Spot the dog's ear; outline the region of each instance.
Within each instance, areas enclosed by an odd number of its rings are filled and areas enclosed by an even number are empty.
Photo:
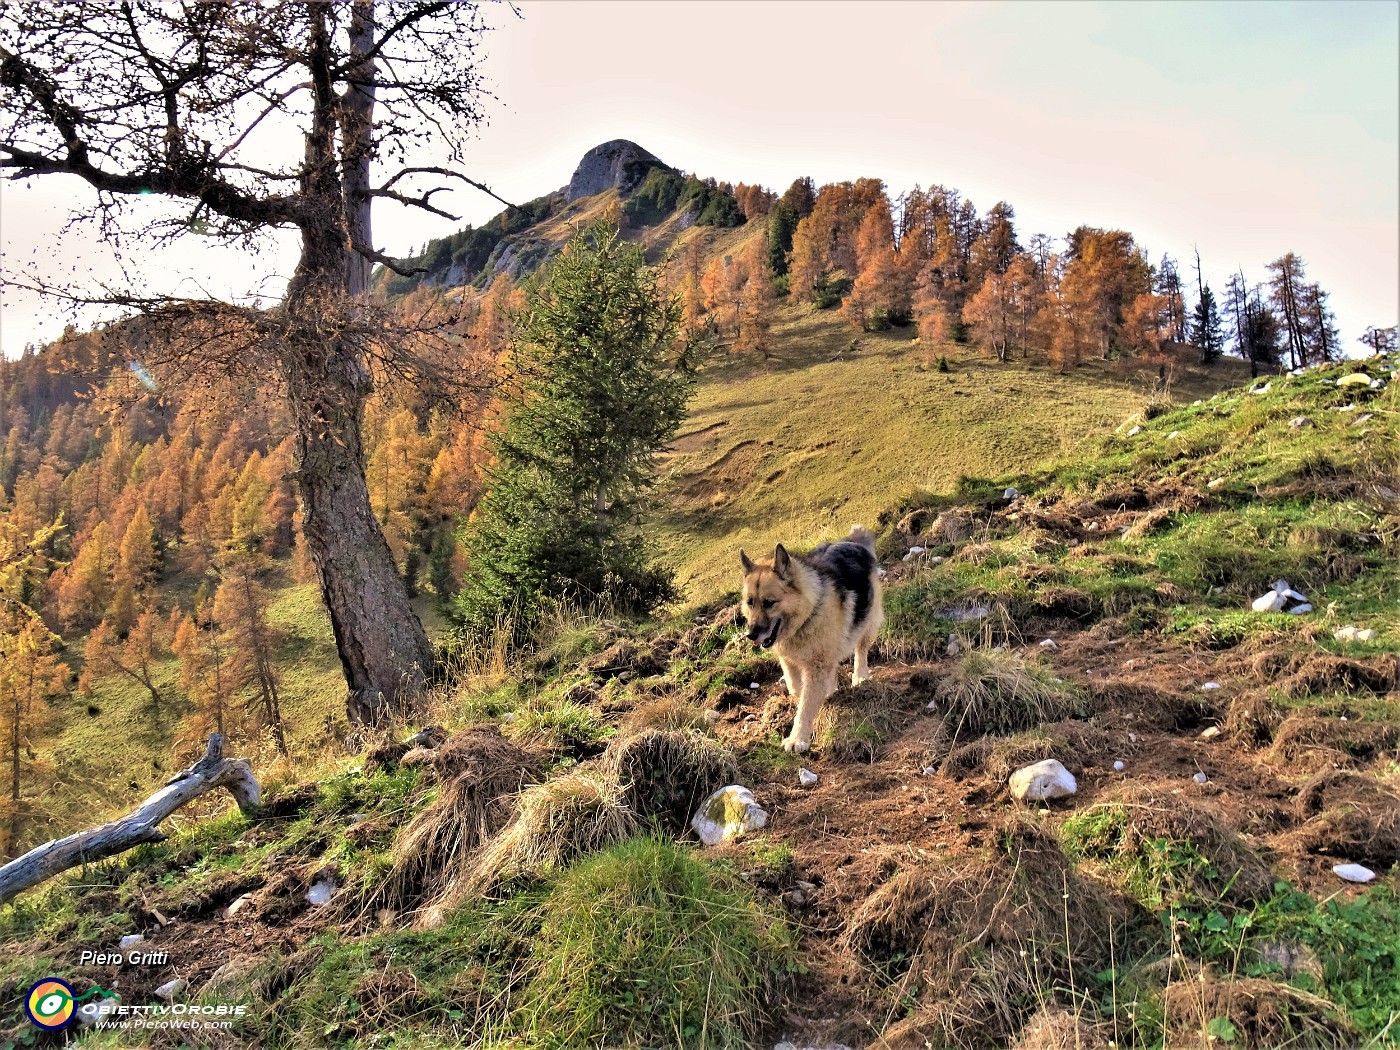
[[[752,573],[755,567],[755,563],[749,558],[742,548],[740,551],[741,564],[746,575]]]
[[[777,576],[785,581],[789,579],[790,569],[790,556],[782,544],[778,544],[775,549],[773,564],[774,571]]]

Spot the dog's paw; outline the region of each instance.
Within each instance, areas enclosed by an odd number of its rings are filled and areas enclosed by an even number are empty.
[[[782,746],[785,751],[796,754],[808,751],[810,747],[810,741],[805,741],[800,739],[795,736],[789,736],[782,741]]]

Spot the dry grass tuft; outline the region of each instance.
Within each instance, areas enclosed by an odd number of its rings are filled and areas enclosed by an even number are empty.
[[[1301,788],[1295,804],[1302,825],[1290,837],[1303,851],[1384,867],[1400,862],[1400,796],[1370,777],[1341,770],[1330,770],[1313,777]]]
[[[1048,985],[1072,986],[1109,962],[1109,930],[1127,915],[1098,883],[1080,878],[1053,838],[1034,822],[1018,817],[1001,828],[1001,849],[983,859],[959,862],[951,867],[929,863],[901,871],[879,888],[851,915],[845,936],[846,948],[892,979],[897,1000],[913,1009],[883,1032],[881,1046],[959,1046],[1008,1045],[1025,1026]]]
[[[822,754],[842,762],[874,762],[885,744],[901,722],[900,707],[904,695],[884,684],[871,681],[858,687],[840,689],[825,701],[814,724],[814,739]]]
[[[613,778],[592,773],[578,772],[560,776],[522,791],[517,801],[515,820],[478,853],[465,874],[459,891],[464,895],[484,893],[517,879],[538,877],[549,870],[632,837],[639,827],[636,815],[625,803],[621,785]]]
[[[538,773],[535,758],[501,736],[495,726],[476,726],[447,740],[431,761],[439,784],[439,796],[401,831],[393,848],[394,863],[382,880],[370,890],[360,907],[363,915],[387,908],[397,912],[412,910],[442,895],[482,842],[506,823],[510,812],[509,800],[524,786],[533,783]]]
[[[737,776],[737,766],[733,755],[715,742],[692,729],[657,729],[646,730],[613,743],[605,756],[605,768],[622,786],[623,798],[632,811],[644,818],[655,818],[672,832],[684,832],[693,814],[715,790],[733,782]]]
[[[1368,759],[1394,749],[1400,741],[1400,726],[1361,720],[1343,721],[1339,719],[1316,716],[1295,715],[1285,719],[1276,731],[1269,755],[1287,761],[1293,761],[1317,751],[1327,752],[1329,757],[1345,763],[1350,758]]]
[[[703,711],[699,705],[688,700],[672,697],[663,697],[640,705],[625,714],[622,721],[622,730],[624,736],[651,730],[676,731],[693,729],[702,731],[707,724]]]
[[[979,650],[967,652],[937,686],[935,698],[953,728],[953,738],[990,733],[1010,733],[1065,719],[1083,705],[1074,687],[1057,679],[1048,668],[1025,660],[1012,651]]]
[[[1090,1019],[1081,1008],[1078,1012],[1052,1003],[1047,1003],[1035,1012],[1011,1045],[1011,1050],[1106,1050],[1111,1044],[1112,1028],[1102,1022]]]
[[[1270,744],[1284,717],[1265,692],[1248,692],[1234,699],[1231,703],[1224,722],[1224,730],[1236,739],[1257,746]]]
[[[1216,1018],[1226,1018],[1236,1031],[1236,1046],[1264,1048],[1283,1047],[1314,1050],[1360,1046],[1360,1040],[1332,1002],[1284,983],[1256,978],[1221,978],[1206,972],[1199,979],[1172,983],[1162,993],[1167,1025],[1176,1039],[1170,1045],[1214,1045],[1215,1040],[1206,1027]]]
[[[1287,697],[1294,698],[1317,694],[1365,692],[1383,694],[1396,687],[1398,659],[1392,655],[1365,662],[1327,655],[1297,656],[1285,665],[1286,676],[1275,685]]]
[[[1190,898],[1249,906],[1269,897],[1275,880],[1268,864],[1241,839],[1223,812],[1204,800],[1194,799],[1187,806],[1179,796],[1144,785],[1125,784],[1095,805],[1075,814],[1063,827],[1078,853],[1110,863],[1129,861],[1138,873],[1136,891],[1159,895],[1165,900]],[[1188,847],[1203,863],[1172,856],[1177,845]]]

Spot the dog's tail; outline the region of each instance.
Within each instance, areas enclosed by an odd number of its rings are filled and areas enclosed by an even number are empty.
[[[874,553],[875,549],[875,536],[869,529],[862,525],[857,524],[852,526],[850,533],[846,540],[862,545]]]

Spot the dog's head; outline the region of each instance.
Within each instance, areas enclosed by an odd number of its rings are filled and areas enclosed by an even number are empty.
[[[810,615],[812,603],[799,582],[789,553],[779,543],[772,558],[753,561],[741,550],[741,563],[745,574],[742,593],[741,612],[747,624],[746,636],[760,648],[770,648],[785,633],[789,634]]]

